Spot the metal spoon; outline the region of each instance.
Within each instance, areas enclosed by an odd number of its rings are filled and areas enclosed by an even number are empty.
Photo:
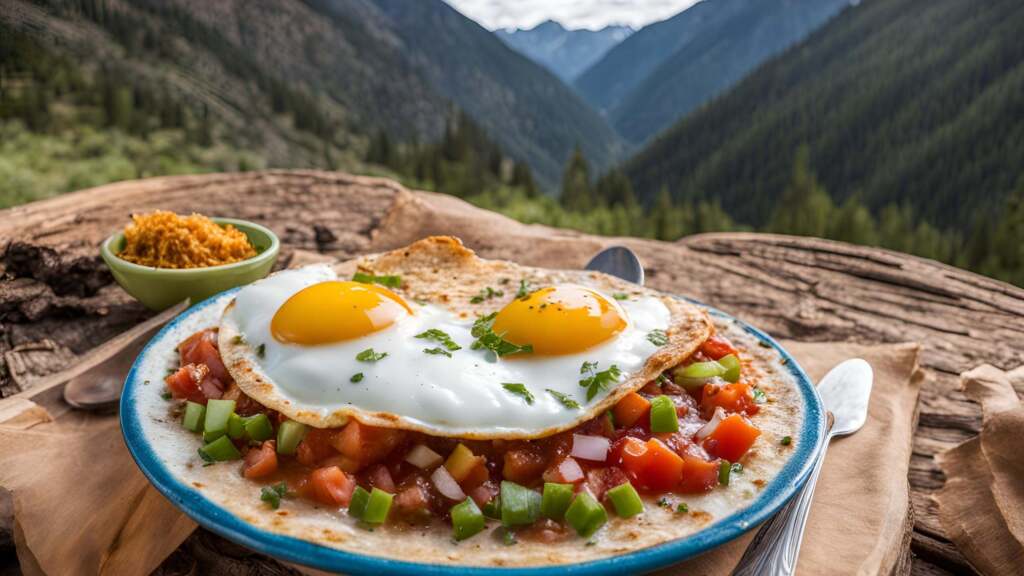
[[[790,575],[795,572],[800,547],[816,484],[825,456],[828,445],[833,437],[851,434],[860,429],[866,421],[874,374],[869,364],[861,359],[849,359],[834,367],[819,383],[818,391],[828,412],[826,438],[810,475],[801,491],[775,516],[764,524],[749,546],[732,574],[736,576],[771,575]]]
[[[612,246],[601,251],[590,260],[585,267],[586,270],[597,271],[605,273],[639,285],[644,285],[644,270],[636,254],[628,248],[623,246]]]
[[[78,374],[70,374],[63,392],[65,402],[76,408],[86,410],[105,410],[114,409],[119,401],[125,378],[136,357],[143,347],[162,326],[189,307],[189,301],[185,300],[110,340],[91,352],[87,361],[91,364],[87,367],[76,367]]]

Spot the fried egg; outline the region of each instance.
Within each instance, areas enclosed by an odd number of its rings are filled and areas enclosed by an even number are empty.
[[[506,283],[487,273],[480,258],[462,259],[464,247],[443,243],[405,252],[400,261],[417,269],[377,269],[364,260],[361,267],[370,273],[402,272],[401,289],[342,279],[327,265],[283,271],[242,289],[225,312],[220,327],[220,348],[230,372],[247,395],[295,420],[317,427],[341,426],[352,416],[367,424],[405,428],[442,436],[472,438],[535,438],[566,429],[590,417],[660,373],[659,366],[666,367],[688,355],[704,338],[689,346],[707,319],[684,303],[634,286],[628,296],[608,290],[623,285],[599,275],[600,283],[581,273],[567,276],[501,263]],[[614,367],[620,376],[582,387],[581,379]],[[475,343],[483,333],[502,344],[504,355]],[[429,262],[414,263],[424,250],[433,255]],[[448,251],[447,265],[437,266],[436,258]],[[670,343],[650,335],[668,334]]]

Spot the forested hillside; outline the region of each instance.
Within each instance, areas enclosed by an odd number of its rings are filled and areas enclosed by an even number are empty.
[[[577,80],[576,87],[590,103],[606,112],[616,130],[630,142],[642,143],[694,109],[730,87],[762,62],[802,39],[849,4],[851,0],[704,0],[671,18],[645,27],[610,51]]]

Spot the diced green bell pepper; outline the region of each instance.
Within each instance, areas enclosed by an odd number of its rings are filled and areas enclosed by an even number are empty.
[[[451,508],[450,512],[455,540],[460,541],[469,538],[483,530],[485,526],[485,519],[483,514],[476,504],[471,498],[467,499]]]
[[[298,445],[304,437],[307,431],[307,426],[298,422],[291,420],[287,420],[280,424],[278,431],[276,448],[278,453],[284,455],[290,455],[295,453]]]
[[[228,421],[227,434],[231,439],[240,439],[245,436],[244,419],[233,412],[230,416]]]
[[[235,460],[241,458],[241,454],[228,436],[223,434],[216,439],[200,448],[200,451],[212,460],[219,461],[224,461]]]
[[[207,402],[203,428],[204,434],[204,441],[210,442],[227,433],[229,420],[234,411],[236,403],[232,400],[211,399]]]
[[[729,486],[732,466],[730,462],[723,459],[720,461],[719,468],[719,473],[718,477],[719,483],[723,486]]]
[[[182,424],[184,428],[192,432],[200,432],[202,429],[206,408],[205,406],[191,401],[187,401],[183,417]]]
[[[730,354],[719,359],[718,362],[725,370],[725,372],[722,376],[723,379],[731,383],[737,382],[740,378],[741,372],[741,365],[739,359],[734,354]]]
[[[628,518],[636,515],[644,511],[643,503],[639,495],[631,483],[627,481],[622,484],[611,489],[607,492],[607,496],[612,502],[617,514],[623,518]]]
[[[603,506],[598,502],[588,492],[580,492],[576,497],[566,512],[565,519],[576,531],[581,537],[588,538],[607,522],[607,513]]]
[[[358,519],[362,518],[369,502],[370,493],[360,486],[357,486],[354,490],[349,504],[348,511],[349,515]]]
[[[573,499],[573,488],[572,484],[553,483],[545,483],[543,490],[541,504],[541,515],[548,518],[556,520],[561,520],[564,516]]]
[[[535,491],[509,481],[502,481],[500,489],[501,505],[501,521],[505,526],[526,525],[531,524],[537,520],[540,514],[542,496]]]
[[[273,438],[273,428],[266,414],[261,413],[246,418],[242,421],[246,434],[251,440],[259,442]]]
[[[369,524],[381,524],[386,520],[392,504],[393,498],[393,494],[389,493],[378,488],[374,487],[371,491],[366,505],[361,520]]]
[[[655,433],[672,432],[677,432],[679,428],[678,419],[675,406],[670,398],[664,395],[653,398],[650,402],[650,430]]]
[[[715,361],[705,361],[703,362],[696,362],[686,366],[676,367],[673,371],[673,379],[675,383],[680,385],[689,390],[702,386],[711,378],[723,376],[726,372],[726,368]]]

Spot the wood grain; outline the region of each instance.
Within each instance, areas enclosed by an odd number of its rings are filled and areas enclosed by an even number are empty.
[[[388,180],[314,171],[268,172],[159,178],[108,185],[0,212],[0,397],[17,393],[50,374],[67,368],[80,355],[151,315],[116,286],[98,256],[98,243],[125,224],[131,212],[160,209],[247,218],[270,227],[282,239],[281,267],[296,259],[341,258],[397,247],[429,234],[454,234],[484,257],[513,259],[528,265],[579,268],[604,245],[625,244],[643,259],[651,286],[698,299],[747,320],[778,337],[812,341],[845,340],[866,343],[917,341],[923,345],[922,364],[933,376],[922,387],[909,479],[912,488],[913,532],[908,534],[910,572],[917,575],[974,572],[945,536],[927,496],[945,481],[933,460],[934,454],[978,433],[981,409],[958,391],[958,373],[985,362],[1007,370],[1024,362],[1024,290],[935,262],[884,250],[816,239],[757,234],[711,234],[686,237],[675,243],[629,238],[606,238],[516,222],[443,195],[407,190]],[[162,574],[221,573],[288,574],[290,569],[201,530],[161,567]]]

